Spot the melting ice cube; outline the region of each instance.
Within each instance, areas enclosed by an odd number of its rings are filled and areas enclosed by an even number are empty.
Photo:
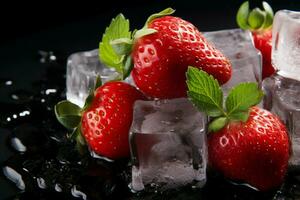
[[[134,114],[133,121],[130,133],[130,143],[133,163],[132,174],[132,189],[138,191],[144,189],[146,185],[159,187],[163,190],[188,184],[193,182],[198,184],[199,187],[203,186],[206,181],[207,147],[206,144],[206,117],[202,114],[185,98],[178,99],[151,101],[136,101],[134,108]]]
[[[292,145],[292,152],[290,160],[290,165],[296,166],[300,166],[300,83],[299,81],[287,78],[278,75],[266,79],[263,83],[263,88],[265,92],[264,107],[269,110],[278,115],[281,119],[286,125],[289,132]]]
[[[84,52],[75,53],[69,56],[67,63],[67,75],[66,79],[67,83],[67,90],[66,95],[68,100],[82,107],[84,104],[85,100],[89,93],[89,90],[94,87],[96,78],[99,74],[103,83],[107,82],[107,81],[115,79],[119,75],[116,71],[111,68],[106,67],[104,64],[100,63],[98,56],[98,49]]]
[[[278,73],[279,74],[286,77],[296,79],[300,81],[300,12],[291,11],[287,10],[281,10],[276,13],[273,26],[272,33],[272,62],[275,67],[279,70]]]
[[[288,129],[292,145],[290,161],[291,166],[300,167],[300,58],[300,12],[297,12],[285,10],[281,10],[276,13],[273,26],[272,35],[273,38],[272,43],[272,60],[273,64],[278,70],[276,74],[268,78],[263,81],[263,90],[265,91],[264,106],[267,109],[278,115],[286,125]]]

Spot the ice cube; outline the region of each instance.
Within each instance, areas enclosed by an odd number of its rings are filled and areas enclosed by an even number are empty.
[[[264,107],[269,110],[278,115],[286,125],[288,129],[292,147],[291,149],[290,166],[300,166],[300,59],[300,12],[297,12],[285,10],[281,10],[276,13],[273,25],[272,56],[272,63],[278,70],[276,74],[264,80],[262,85],[265,92]]]
[[[103,84],[106,82],[117,79],[119,77],[119,73],[114,70],[113,68],[109,68],[99,61],[98,49],[94,49],[96,50],[75,53],[69,56],[67,63],[67,71],[66,84],[67,88],[66,95],[68,100],[82,107],[84,104],[85,100],[88,95],[91,88],[94,88],[96,77],[99,75]],[[134,84],[130,76],[125,81],[131,84]]]
[[[204,36],[217,48],[224,53],[227,58],[231,60],[233,71],[231,79],[227,83],[222,86],[225,96],[231,88],[239,83],[244,82],[256,82],[261,83],[262,69],[261,53],[255,48],[253,42],[252,37],[250,31],[246,31],[239,29],[228,29],[230,30],[225,30],[209,32],[204,33]]]
[[[272,35],[273,35],[272,42],[272,62],[275,67],[279,70],[278,73],[283,76],[299,80],[300,82],[300,12],[291,11],[287,10],[281,10],[276,13],[273,26]]]
[[[202,114],[185,98],[177,98],[179,99],[148,101],[136,101],[134,108],[134,114],[130,134],[130,142],[132,162],[133,163],[132,172],[132,181],[131,186],[133,190],[137,191],[142,190],[147,186],[153,186],[158,187],[162,190],[182,186],[191,183],[197,183],[198,188],[203,186],[206,181],[207,147],[206,144],[206,117]]]
[[[300,82],[296,80],[284,77],[279,75],[276,75],[271,77],[264,80],[263,83],[263,89],[265,92],[264,107],[269,110],[278,115],[286,126],[289,132],[290,137],[292,146],[291,153],[290,161],[290,165],[295,166],[300,166]]]
[[[85,100],[89,93],[89,90],[94,87],[97,75],[100,75],[103,83],[113,79],[117,77],[118,73],[113,70],[112,68],[108,68],[103,65],[105,64],[100,63],[98,56],[98,49],[95,50],[75,53],[69,56],[67,63],[66,92],[67,99],[76,104],[82,107],[84,104]]]

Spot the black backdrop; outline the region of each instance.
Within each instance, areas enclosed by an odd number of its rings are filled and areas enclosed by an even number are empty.
[[[202,26],[204,30],[211,30],[235,26],[235,13],[239,5],[245,0],[167,0],[119,0],[77,1],[47,0],[45,1],[41,0],[34,3],[27,1],[10,1],[4,5],[0,5],[0,19],[1,33],[0,44],[11,41],[19,37],[24,37],[33,33],[65,25],[65,24],[74,23],[86,20],[88,22],[91,18],[95,19],[100,18],[105,22],[109,22],[110,18],[120,12],[124,13],[132,20],[132,24],[141,25],[146,16],[151,13],[169,6],[171,6],[177,10],[177,15],[187,18],[194,23]],[[289,9],[300,10],[300,2],[296,0],[268,0],[275,10],[286,8]],[[253,0],[249,3],[253,6],[262,4],[260,0]],[[101,28],[98,30],[102,31],[104,28],[104,24],[98,24]]]
[[[237,27],[235,19],[236,11],[244,0],[154,0],[113,0],[83,1],[41,0],[36,2],[11,0],[7,2],[0,2],[0,78],[10,78],[20,83],[21,86],[26,88],[27,84],[33,80],[39,79],[44,70],[36,63],[36,58],[38,50],[61,52],[66,55],[76,52],[89,50],[97,48],[103,32],[105,28],[110,22],[111,18],[122,12],[126,17],[130,19],[132,29],[142,27],[147,17],[151,14],[159,11],[167,7],[171,7],[177,10],[175,14],[191,22],[197,26],[200,31],[208,31],[233,28]],[[300,2],[296,0],[268,0],[275,11],[282,9],[300,10]],[[249,2],[252,7],[257,6],[261,6],[261,0],[253,0]],[[4,92],[0,87],[0,94]],[[6,95],[1,95],[3,100]]]

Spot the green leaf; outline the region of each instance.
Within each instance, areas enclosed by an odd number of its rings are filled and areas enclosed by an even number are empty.
[[[244,118],[246,116],[244,116],[236,117],[243,114],[240,114],[240,112],[248,112],[248,109],[252,106],[257,105],[261,100],[263,96],[263,93],[261,89],[259,89],[257,83],[241,83],[232,89],[229,93],[225,103],[226,105],[227,113],[229,118],[238,118],[243,119],[242,121],[248,120]]]
[[[81,154],[83,154],[84,150],[84,146],[86,145],[86,142],[83,136],[82,137],[81,128],[81,122],[73,131],[70,136],[70,139],[76,142],[76,147],[77,151]]]
[[[272,9],[270,5],[268,3],[264,2],[262,3],[263,7],[263,11],[259,8],[254,8],[250,13],[249,6],[249,2],[247,1],[242,4],[239,9],[237,13],[236,19],[238,24],[240,28],[245,29],[256,30],[260,30],[269,28],[272,26],[274,14]]]
[[[225,114],[223,108],[223,93],[217,80],[216,80],[205,72],[193,67],[189,67],[187,73],[187,77],[188,95],[191,100],[199,110],[205,112],[208,116],[215,117],[222,116]]]
[[[78,106],[66,100],[65,100],[56,104],[54,109],[57,120],[65,127],[69,129],[73,129],[73,128],[77,127],[80,122],[81,118],[81,108]]]
[[[230,120],[239,121],[246,122],[249,116],[249,111],[241,111],[237,112],[234,112],[230,114]]]
[[[249,11],[250,13],[249,8],[249,2],[247,1],[243,3],[240,7],[237,13],[236,19],[237,23],[238,24],[240,28],[245,30],[250,28],[248,24],[248,21]]]
[[[91,104],[94,98],[94,90],[91,89],[88,96],[87,97],[85,101],[85,103],[82,110],[86,110]]]
[[[254,8],[256,9],[253,9],[250,13],[248,17],[248,23],[252,29],[256,29],[260,28],[263,24],[264,23],[266,14],[261,10],[258,8]]]
[[[217,118],[210,123],[208,127],[208,131],[211,132],[216,132],[220,130],[227,124],[228,120],[226,117],[220,117],[218,118]]]
[[[94,89],[95,90],[99,87],[103,86],[102,85],[102,83],[100,75],[97,75],[96,78]]]
[[[116,18],[112,19],[111,23],[110,23],[109,27],[106,28],[105,32],[102,37],[102,40],[99,45],[99,57],[101,61],[102,62],[108,66],[111,67],[115,68],[118,72],[122,73],[122,67],[123,62],[121,60],[122,58],[123,57],[117,54],[110,43],[112,41],[121,38],[126,38],[130,39],[131,37],[131,33],[129,29],[129,20],[125,19],[125,17],[121,14],[119,14]]]
[[[150,16],[148,18],[144,27],[148,27],[146,26],[153,20],[157,18],[173,14],[175,11],[175,10],[171,8],[167,8],[162,11],[158,13],[153,14]]]
[[[133,67],[133,63],[132,58],[129,54],[125,60],[123,71],[123,80],[124,80],[129,76],[131,71]]]
[[[149,35],[157,32],[157,30],[149,28],[143,28],[135,32],[134,39],[137,39],[147,35]]]
[[[271,7],[267,2],[263,2],[262,4],[266,14],[264,23],[263,24],[261,28],[264,29],[266,29],[272,26],[273,23],[274,13]]]
[[[85,140],[82,135],[81,130],[81,124],[79,124],[78,127],[75,128],[71,135],[71,139],[76,141],[79,145],[85,145]]]
[[[121,56],[123,55],[127,55],[130,54],[130,53],[132,49],[132,40],[128,38],[119,38],[121,39],[117,39],[110,42],[111,45],[116,53]]]

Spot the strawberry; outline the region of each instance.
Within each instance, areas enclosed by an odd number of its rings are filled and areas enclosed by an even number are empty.
[[[209,135],[208,140],[209,159],[213,167],[218,170],[223,172],[225,176],[231,179],[244,180],[246,181],[260,190],[267,190],[280,185],[283,181],[286,172],[289,155],[289,142],[286,128],[278,118],[269,112],[257,107],[252,107],[250,110],[250,115],[248,119],[245,123],[237,122],[230,122],[221,130]]]
[[[249,8],[249,2],[247,1],[242,4],[238,11],[237,16],[237,22],[240,27],[245,30],[249,30],[251,31],[255,47],[261,52],[262,56],[262,79],[270,76],[276,72],[271,62],[272,38],[272,32],[271,27],[272,29],[273,18],[274,14],[272,9],[268,3],[263,2],[263,6],[264,10],[257,8],[253,9],[250,13]]]
[[[223,94],[218,82],[206,73],[191,67],[187,71],[188,94],[191,100],[198,109],[204,112],[213,119],[208,126],[209,133],[208,138],[208,153],[210,166],[216,170],[220,171],[226,177],[233,180],[242,181],[262,191],[269,190],[279,186],[284,180],[286,173],[288,164],[290,147],[288,134],[285,126],[278,117],[268,111],[262,109],[255,106],[261,101],[263,94],[256,83],[242,83],[232,89],[229,93],[225,103],[226,110],[223,107]]]
[[[263,79],[268,77],[275,73],[275,69],[272,64],[271,61],[272,41],[272,31],[270,28],[269,30],[259,31],[254,31],[252,32],[254,43],[256,48],[259,49],[262,55],[262,67],[263,65],[262,72],[262,77]]]
[[[186,96],[186,82],[185,73],[189,65],[192,65],[207,72],[212,75],[222,84],[227,82],[231,76],[231,65],[228,59],[218,50],[213,45],[208,42],[193,24],[178,17],[168,16],[175,11],[169,8],[159,13],[150,16],[142,29],[130,34],[129,29],[125,31],[125,19],[121,20],[122,17],[118,16],[112,21],[111,25],[107,28],[100,44],[100,60],[109,66],[114,66],[116,70],[128,76],[130,72],[137,87],[149,97],[160,98],[173,98]],[[111,35],[112,30],[120,30],[117,25],[127,34]],[[116,60],[111,59],[113,56]]]
[[[129,129],[131,125],[133,112],[133,105],[136,99],[145,99],[142,93],[132,86],[123,82],[114,81],[106,83],[92,92],[86,101],[86,105],[82,109],[68,101],[62,101],[55,106],[55,110],[57,118],[61,124],[70,129],[74,129],[72,138],[75,138],[78,144],[82,144],[87,143],[90,149],[99,155],[111,159],[116,159],[130,156],[129,155],[129,146],[128,142],[129,138]]]

